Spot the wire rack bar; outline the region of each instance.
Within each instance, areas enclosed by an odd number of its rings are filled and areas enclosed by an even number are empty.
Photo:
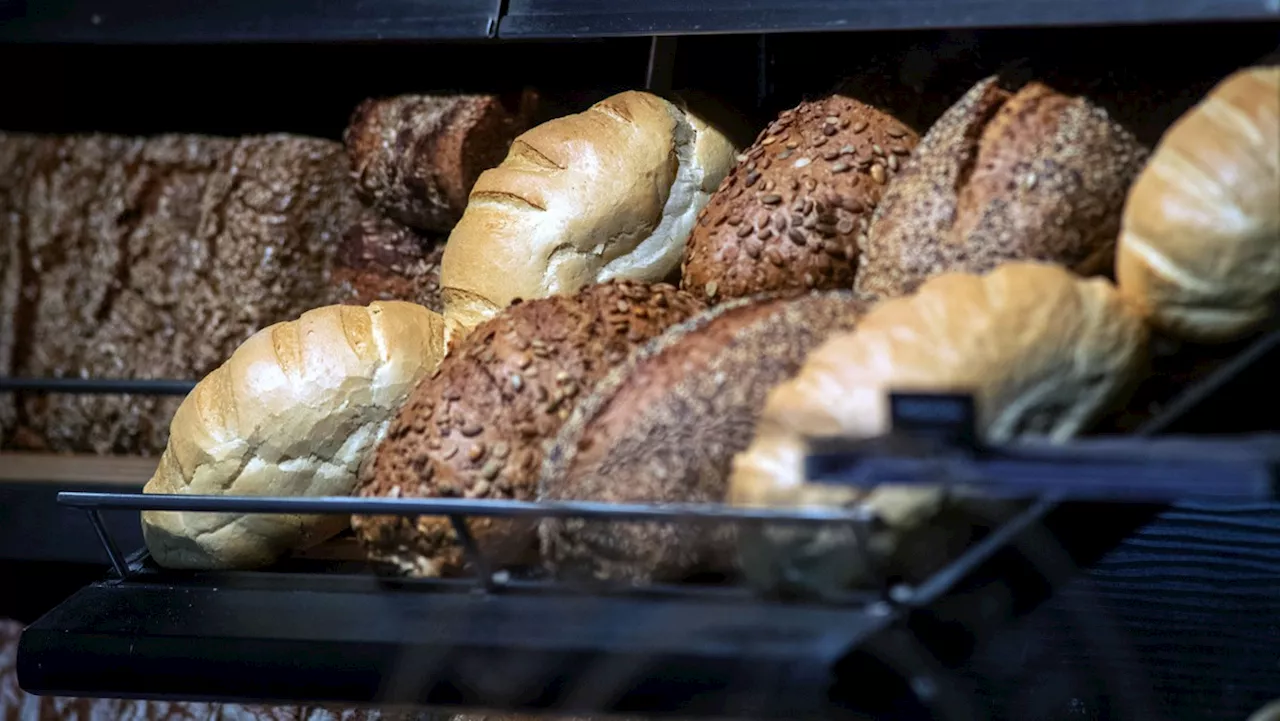
[[[0,392],[54,393],[63,394],[177,395],[187,395],[194,387],[197,381],[166,379],[115,379],[93,378],[28,378],[0,377]]]

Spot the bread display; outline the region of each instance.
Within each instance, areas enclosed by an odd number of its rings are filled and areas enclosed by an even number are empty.
[[[451,348],[435,375],[418,386],[394,420],[384,442],[377,447],[369,477],[360,483],[360,496],[405,497],[453,497],[534,500],[546,440],[552,440],[577,403],[608,371],[624,362],[633,349],[702,309],[702,303],[669,285],[618,281],[586,287],[573,296],[557,296],[518,303],[481,325]],[[440,575],[462,571],[465,559],[447,518],[354,517],[351,524],[373,558],[392,563],[410,575]],[[478,517],[470,519],[471,531],[492,562],[513,563],[528,560],[537,543],[533,525]]]
[[[795,374],[809,351],[833,332],[854,326],[864,307],[847,292],[821,292],[802,295],[744,299],[724,303],[666,332],[613,371],[577,409],[548,454],[540,482],[541,497],[546,500],[591,500],[617,503],[724,502],[732,457],[748,446],[768,389]],[[634,523],[545,518],[540,529],[544,562],[557,575],[646,581],[683,579],[699,571],[721,571],[732,567],[734,529],[731,525]]]
[[[437,96],[407,95],[364,101],[354,112],[344,135],[358,192],[374,208],[390,219],[419,230],[448,232],[462,215],[470,190],[482,172],[501,163],[513,139],[527,129],[536,105],[536,96],[526,92],[517,108],[507,108],[499,97],[492,95],[459,95]]]
[[[854,280],[860,236],[865,233],[887,183],[899,171],[919,139],[915,131],[892,116],[851,97],[834,95],[787,110],[765,129],[699,215],[685,251],[681,282],[682,288],[713,301],[775,290],[849,288]]]
[[[297,320],[275,324],[253,335],[185,398],[173,419],[169,441],[145,493],[305,496],[338,496],[352,493],[361,461],[383,437],[391,419],[418,380],[435,368],[443,353],[443,322],[439,315],[420,306],[401,302],[378,302],[367,307],[328,306],[303,313]],[[325,540],[347,526],[347,517],[145,511],[142,515],[144,540],[156,563],[171,568],[250,568],[268,565],[287,553]]]
[[[342,146],[336,142],[280,135],[231,139],[173,134],[146,139],[103,136],[58,137],[0,133],[0,296],[0,374],[32,377],[197,379],[212,371],[255,331],[315,307],[351,301],[352,288],[334,269],[344,234],[368,216],[355,195]],[[17,403],[0,409],[0,446],[33,450],[158,455],[165,447],[169,424],[181,399],[155,396],[0,394],[0,403]],[[367,290],[415,283],[415,262],[400,263],[406,272],[366,265],[361,286]]]
[[[501,165],[483,173],[472,189],[464,215],[449,237],[442,261],[442,287],[450,339],[494,316],[514,300],[570,294],[585,286],[615,278],[653,282],[668,279],[677,269],[696,215],[733,164],[734,148],[721,133],[667,100],[642,92],[624,92],[595,104],[585,112],[548,121],[519,136]]]
[[[1271,317],[1280,283],[1280,66],[1247,68],[1230,76],[1168,130],[1128,195],[1116,258],[1116,274],[1121,290],[1140,304],[1155,327],[1174,338],[1195,342],[1225,342],[1245,336]]]
[[[754,582],[767,587],[790,585],[821,592],[870,581],[879,566],[925,572],[968,539],[966,527],[933,521],[945,508],[943,491],[937,488],[880,488],[865,494],[853,488],[806,483],[802,466],[808,438],[870,438],[886,432],[890,391],[971,392],[977,400],[981,436],[996,444],[1032,435],[1059,441],[1068,439],[1125,396],[1147,362],[1147,330],[1139,313],[1104,279],[1083,280],[1056,266],[1011,262],[984,276],[951,272],[925,282],[914,296],[884,302],[866,313],[855,330],[834,335],[810,355],[797,376],[771,390],[750,448],[734,459],[729,498],[732,503],[748,506],[868,506],[882,519],[863,546],[872,564],[865,565],[849,526],[828,526],[818,530],[776,527],[742,535],[743,569]]]
[[[909,293],[930,276],[949,271],[985,272],[1008,260],[1035,260],[1059,263],[1086,275],[1110,270],[1125,195],[1148,154],[1132,135],[1085,97],[1068,97],[1039,82],[1030,82],[1014,94],[1000,87],[993,76],[977,84],[939,119],[921,141],[898,177],[889,185],[875,213],[860,255],[855,290],[868,299],[890,298]]]

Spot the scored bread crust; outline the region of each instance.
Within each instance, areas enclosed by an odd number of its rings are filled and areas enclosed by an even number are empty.
[[[1125,195],[1148,152],[1101,108],[1083,97],[1069,97],[1035,81],[1012,93],[1002,89],[992,76],[975,85],[928,131],[903,169],[883,195],[861,249],[855,289],[866,299],[892,298],[909,293],[929,277],[948,271],[986,272],[1004,261],[1030,260],[1060,263],[1082,274],[1106,273],[1110,268]]]
[[[1280,284],[1280,70],[1280,66],[1243,69],[1224,80],[1170,128],[1129,193],[1116,257],[1116,272],[1120,290],[1140,304],[1154,326],[1172,337],[1195,342],[1225,342],[1243,337],[1270,317]]]
[[[433,369],[443,354],[443,318],[415,304],[392,301],[360,306],[329,306],[308,311],[295,320],[271,325],[247,339],[226,362],[202,379],[181,404],[172,422],[169,442],[144,493],[306,496],[350,495],[361,461],[383,436],[391,418],[417,381]],[[288,553],[324,540],[347,527],[347,517],[150,511],[142,513],[143,535],[151,555],[161,566],[192,569],[261,567]]]
[[[529,299],[576,292],[581,287],[617,277],[652,282],[666,280],[677,268],[695,217],[731,166],[735,152],[728,138],[676,105],[649,93],[631,91],[612,96],[583,112],[543,123],[517,137],[502,164],[483,173],[472,189],[466,211],[448,239],[442,263],[442,285],[450,343],[518,298]]]
[[[671,285],[615,281],[586,287],[572,297],[558,296],[518,303],[476,329],[451,349],[436,373],[418,387],[396,417],[385,441],[378,447],[368,477],[361,480],[359,495],[366,497],[453,497],[534,500],[546,441],[554,437],[575,406],[609,370],[625,362],[630,352],[667,328],[701,311],[702,303]],[[439,518],[353,517],[356,534],[372,558],[392,563],[409,575],[444,575],[463,571],[466,559],[448,520]],[[470,529],[491,563],[516,564],[530,559],[536,545],[535,523],[476,517],[469,520]]]
[[[1059,266],[1011,262],[984,276],[948,273],[924,283],[915,295],[883,302],[867,313],[854,331],[835,335],[810,354],[799,374],[771,391],[750,448],[734,459],[729,502],[749,506],[845,506],[862,503],[878,512],[884,524],[865,546],[875,560],[896,557],[917,567],[933,565],[962,532],[932,522],[943,509],[943,493],[935,488],[877,488],[868,494],[851,488],[806,483],[802,466],[808,437],[872,438],[887,432],[889,391],[970,392],[976,397],[981,437],[995,444],[1033,435],[1059,441],[1069,438],[1122,399],[1145,368],[1148,331],[1140,315],[1106,279],[1080,279]],[[849,528],[836,527],[820,530],[769,528],[762,534],[743,534],[743,568],[754,581],[768,586],[797,582],[809,588],[832,589],[867,581],[875,569],[862,563]],[[921,547],[906,539],[917,530],[931,536]]]
[[[665,332],[609,375],[575,412],[548,453],[539,484],[542,500],[588,500],[615,503],[724,502],[732,456],[747,447],[769,388],[795,373],[808,351],[836,330],[852,328],[864,307],[848,292],[811,293],[798,296],[791,292],[781,296],[748,298],[727,302]],[[724,571],[732,567],[733,527],[728,525],[600,522],[580,519],[543,519],[540,530],[544,563],[557,574],[633,581],[679,580],[699,571]]]
[[[889,114],[845,95],[833,95],[786,110],[760,134],[700,214],[689,240],[682,266],[682,288],[711,300],[741,297],[772,290],[848,288],[854,281],[859,236],[864,235],[887,182],[895,175],[919,140],[916,132]]]

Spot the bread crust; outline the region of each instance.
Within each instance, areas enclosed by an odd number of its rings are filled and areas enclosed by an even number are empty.
[[[724,136],[671,103],[648,93],[630,91],[613,96],[580,113],[540,124],[518,137],[502,164],[482,174],[471,191],[466,211],[450,236],[442,261],[442,284],[450,342],[506,307],[511,301],[574,293],[584,286],[618,277],[656,283],[666,279],[677,269],[693,219],[733,163],[733,148]]]
[[[1225,79],[1169,129],[1128,195],[1116,260],[1116,273],[1121,290],[1137,302],[1157,329],[1177,339],[1198,342],[1227,342],[1246,336],[1272,316],[1276,294],[1280,289],[1280,66],[1243,69]]]
[[[818,530],[771,528],[743,539],[743,569],[758,583],[773,587],[795,583],[813,589],[831,590],[874,581],[878,562],[892,558],[925,572],[947,558],[953,544],[967,542],[967,530],[932,522],[945,509],[944,496],[938,488],[878,488],[868,493],[836,486],[806,483],[802,467],[808,437],[872,438],[888,431],[887,393],[891,391],[971,392],[978,402],[980,433],[997,444],[1029,435],[1060,441],[1075,435],[1105,411],[1123,401],[1146,367],[1148,331],[1139,314],[1106,279],[1081,279],[1060,267],[1033,263],[1009,263],[984,276],[951,272],[925,282],[915,295],[883,302],[869,311],[854,331],[836,334],[811,353],[797,376],[771,390],[750,448],[734,459],[729,500],[745,506],[844,506],[862,503],[879,513],[883,523],[867,543],[872,565],[863,565],[852,530],[841,526]],[[919,530],[929,538],[919,545],[912,537]]]
[[[253,335],[184,399],[172,421],[169,442],[144,493],[310,496],[348,495],[353,491],[360,463],[385,433],[392,416],[418,380],[433,369],[443,354],[443,321],[439,315],[420,306],[401,302],[377,302],[367,307],[328,306],[303,313],[297,320],[275,324]],[[302,549],[330,537],[347,526],[346,517],[248,514],[212,514],[146,511],[142,515],[144,541],[156,562],[171,569],[252,568],[268,565],[290,551]]]
[[[930,277],[948,271],[985,272],[1006,261],[1031,260],[1059,263],[1086,275],[1110,271],[1125,194],[1148,154],[1135,138],[1085,97],[1067,97],[1036,81],[1012,93],[1000,87],[994,76],[975,84],[926,134],[898,178],[891,183],[874,215],[860,254],[855,289],[867,299],[891,298],[909,293]]]
[[[850,288],[857,267],[858,237],[865,233],[887,182],[895,175],[919,140],[913,130],[889,114],[848,96],[832,95],[785,111],[755,140],[698,217],[682,262],[681,287],[713,301],[778,290]]]
[[[461,217],[469,192],[482,172],[497,165],[506,154],[513,139],[527,128],[536,108],[536,94],[525,92],[518,108],[508,109],[496,95],[457,95],[439,96],[405,95],[364,101],[355,109],[344,135],[355,184],[361,198],[386,217],[421,231],[448,232]]]
[[[381,300],[401,300],[415,303],[438,313],[443,310],[439,281],[440,265],[444,243],[388,219],[367,217],[353,225],[343,236],[334,260],[332,279],[341,301],[346,304],[365,305]]]
[[[534,500],[546,441],[553,438],[578,402],[612,368],[624,362],[636,347],[703,308],[699,301],[669,285],[616,281],[586,287],[573,296],[557,296],[518,303],[479,327],[451,349],[435,375],[422,383],[397,415],[384,442],[377,448],[369,478],[358,489],[363,497],[454,497]],[[372,558],[394,564],[406,574],[432,576],[465,571],[465,557],[448,520],[429,516],[417,519],[356,517],[352,526]],[[469,519],[471,531],[492,563],[513,564],[536,561],[536,524],[488,518]]]
[[[836,330],[852,328],[864,307],[848,292],[789,293],[729,301],[665,332],[611,373],[578,408],[559,435],[544,464],[539,486],[543,500],[588,500],[615,503],[724,502],[732,457],[747,447],[768,389],[796,372],[808,351]],[[679,580],[699,571],[722,572],[733,569],[734,528],[730,525],[591,522],[579,519],[544,520],[539,531],[544,562],[557,575],[632,581]]]

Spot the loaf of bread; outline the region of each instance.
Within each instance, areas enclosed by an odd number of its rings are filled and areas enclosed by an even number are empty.
[[[1146,150],[1101,108],[1083,97],[1069,97],[1035,81],[1010,94],[989,77],[976,85],[941,117],[923,138],[899,176],[889,186],[874,215],[860,256],[855,289],[866,299],[890,298],[909,293],[930,276],[949,271],[985,272],[1008,260],[1037,260],[1062,264],[1085,275],[1110,271],[1126,192],[1147,156]]]
[[[376,301],[398,300],[412,302],[436,312],[443,310],[439,281],[440,263],[444,246],[442,239],[433,238],[391,220],[370,216],[361,219],[348,229],[341,240],[335,256],[331,277],[337,292],[337,300],[345,304],[367,305]]]
[[[968,537],[968,528],[935,521],[946,508],[940,488],[884,487],[865,493],[846,487],[806,483],[803,466],[808,439],[837,437],[857,439],[875,437],[887,431],[889,391],[968,392],[975,395],[982,437],[998,444],[1030,435],[1065,441],[1120,400],[1140,376],[1147,360],[1147,331],[1141,317],[1105,279],[1083,280],[1056,266],[1012,262],[984,276],[957,273],[941,275],[923,284],[915,295],[881,303],[866,314],[854,331],[834,335],[811,354],[796,377],[776,387],[769,395],[752,446],[734,460],[729,498],[738,505],[795,507],[865,505],[878,513],[881,522],[869,532],[866,546],[858,549],[853,528],[837,524],[819,530],[769,526],[759,533],[741,533],[743,569],[753,581],[767,587],[792,586],[822,593],[869,581],[880,568],[891,568],[909,575],[928,572]]]
[[[1226,342],[1244,336],[1271,317],[1280,287],[1280,66],[1249,68],[1231,75],[1169,129],[1128,195],[1116,259],[1116,274],[1121,290],[1140,304],[1155,327],[1174,338],[1196,342]]]
[[[616,281],[587,287],[572,296],[557,296],[514,304],[454,345],[434,376],[420,384],[395,419],[385,441],[378,446],[369,477],[361,479],[360,496],[409,497],[453,497],[534,500],[546,442],[552,440],[577,403],[608,372],[624,362],[633,349],[702,309],[702,303],[669,285]],[[372,558],[392,563],[409,575],[453,574],[463,570],[465,558],[447,518],[355,517],[351,524]],[[512,564],[536,560],[536,523],[473,517],[470,530],[492,562]]]
[[[734,298],[772,290],[850,288],[854,279],[860,235],[864,235],[888,180],[895,175],[918,141],[917,133],[887,113],[847,96],[834,95],[787,110],[763,131],[699,215],[685,252],[681,281],[682,288],[711,300]]]
[[[414,710],[351,708],[332,706],[272,706],[169,701],[140,699],[83,698],[31,695],[19,687],[17,675],[17,653],[22,627],[18,622],[0,618],[0,718],[6,721],[435,721],[430,713]]]
[[[625,92],[601,101],[584,112],[543,123],[518,137],[501,165],[482,174],[472,190],[465,213],[449,237],[442,263],[443,296],[450,340],[493,316],[514,300],[573,293],[585,286],[615,278],[654,282],[668,279],[677,271],[694,219],[733,164],[734,148],[722,134],[682,108],[656,96],[641,92]]]
[[[384,216],[418,230],[448,232],[462,215],[470,190],[482,172],[497,165],[507,153],[512,140],[527,129],[536,107],[536,96],[528,91],[519,100],[518,107],[508,108],[497,95],[400,96],[368,100],[357,107],[344,135],[359,195]]]
[[[443,321],[439,314],[405,302],[378,302],[367,307],[328,306],[303,313],[297,320],[275,324],[253,335],[191,392],[174,416],[168,445],[144,493],[304,496],[344,496],[353,492],[362,460],[383,437],[392,418],[419,379],[433,371],[443,354]],[[151,555],[159,565],[174,568],[252,568],[268,565],[287,553],[321,542],[347,527],[348,517],[168,512],[143,512],[143,535]]]
[[[667,331],[618,368],[578,407],[548,455],[540,482],[541,497],[547,500],[588,500],[619,503],[724,502],[732,458],[748,446],[768,389],[796,373],[808,352],[834,331],[852,328],[863,308],[847,291],[732,300]],[[641,582],[684,579],[698,572],[717,572],[732,569],[734,526],[697,523],[620,523],[579,519],[543,520],[540,530],[544,562],[557,575]]]
[[[0,300],[0,374],[34,377],[152,378],[197,379],[212,371],[255,331],[319,306],[354,301],[352,288],[335,268],[345,233],[368,216],[356,196],[340,143],[284,135],[235,139],[174,135],[143,139],[102,136],[51,137],[0,133]],[[0,446],[50,451],[157,455],[164,450],[169,425],[180,399],[149,396],[0,394],[0,419]],[[362,292],[417,283],[419,264],[401,261],[405,274],[369,262],[363,267]]]

